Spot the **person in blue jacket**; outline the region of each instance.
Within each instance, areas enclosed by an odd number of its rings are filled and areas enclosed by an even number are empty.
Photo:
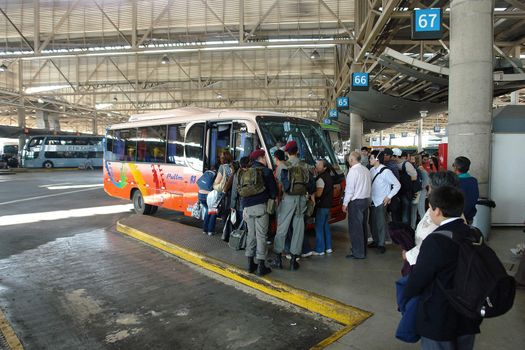
[[[468,173],[471,163],[467,157],[461,156],[456,158],[452,166],[455,172],[458,176],[460,183],[460,187],[463,193],[465,200],[464,208],[463,213],[468,224],[472,224],[474,216],[476,215],[476,204],[478,200],[479,196],[479,188],[477,179]]]

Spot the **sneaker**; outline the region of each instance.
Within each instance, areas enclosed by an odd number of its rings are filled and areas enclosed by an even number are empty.
[[[285,254],[285,258],[288,260],[291,260],[291,254],[287,253],[289,254]]]
[[[207,232],[208,236],[212,236],[216,233],[212,232],[208,232],[208,234]]]
[[[321,252],[314,251],[310,252],[313,254],[311,255],[317,256],[321,256],[325,254],[325,252]]]
[[[309,251],[309,252],[301,254],[301,257],[306,258],[312,256],[314,254],[313,251]]]
[[[334,251],[331,249],[327,249],[326,252],[326,254],[330,254]]]
[[[207,232],[205,231],[201,232],[205,235],[207,235]]]

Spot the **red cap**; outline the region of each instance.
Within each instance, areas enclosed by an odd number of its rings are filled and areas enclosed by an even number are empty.
[[[289,152],[290,150],[297,149],[297,142],[293,140],[288,142],[287,142],[284,148],[285,153],[286,152]]]
[[[260,157],[266,156],[265,155],[265,151],[262,149],[258,149],[250,153],[249,158],[252,160],[256,160]]]

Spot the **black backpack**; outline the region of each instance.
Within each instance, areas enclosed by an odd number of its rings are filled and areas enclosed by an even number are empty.
[[[512,308],[515,295],[516,284],[514,278],[508,275],[504,267],[492,249],[486,245],[480,231],[476,227],[471,227],[472,233],[469,237],[463,237],[459,239],[450,231],[435,231],[451,239],[459,246],[459,253],[457,265],[454,276],[452,288],[446,288],[438,280],[438,285],[445,294],[448,300],[457,312],[471,319],[480,319],[500,316]]]
[[[400,178],[399,180],[401,184],[401,191],[408,197],[412,197],[418,192],[422,190],[422,177],[420,169],[415,168],[417,173],[417,178],[414,182],[409,175],[406,170],[406,163],[409,161],[404,161],[400,173]]]

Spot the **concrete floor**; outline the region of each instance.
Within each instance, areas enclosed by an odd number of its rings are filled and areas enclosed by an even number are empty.
[[[100,183],[100,174],[87,172],[64,173],[28,174],[11,176],[0,184],[0,294],[0,306],[26,349],[269,349],[308,349],[341,327],[335,323],[268,297],[217,279],[162,253],[112,231],[113,224],[118,218],[131,214],[127,207],[120,213],[105,215],[74,217],[82,215],[80,208],[101,206],[112,208],[126,203],[106,197],[100,186],[90,190],[73,187]],[[57,192],[67,194],[21,201],[20,199],[53,195]],[[70,188],[41,187],[53,183]],[[34,213],[47,213],[38,217]]]
[[[83,264],[83,249],[77,245],[82,241],[88,242],[96,236],[106,237],[92,244],[101,246],[99,255],[90,255],[93,262],[107,254],[103,251],[109,246],[121,248],[115,250],[127,259],[127,265],[139,267],[146,279],[158,269],[161,276],[178,266],[174,260],[158,258],[151,267],[149,261],[160,253],[132,240],[117,237],[103,230],[110,227],[120,218],[129,216],[129,211],[111,214],[50,221],[31,222],[22,225],[0,226],[0,304],[15,325],[15,330],[28,324],[21,313],[11,313],[10,300],[4,297],[7,290],[15,290],[22,294],[41,289],[52,295],[61,293],[67,299],[66,289],[60,289],[61,279],[56,280],[38,279],[28,266],[36,267],[49,259],[72,266],[70,271],[73,276],[75,268]],[[401,265],[400,251],[395,247],[387,247],[386,254],[380,255],[370,252],[368,259],[361,261],[344,259],[348,243],[345,224],[339,223],[332,226],[334,239],[334,255],[304,259],[298,272],[275,271],[269,276],[297,287],[315,292],[374,313],[372,317],[334,344],[328,349],[418,349],[418,345],[409,345],[396,340],[393,335],[400,317],[395,306],[394,281],[398,278]],[[83,191],[62,196],[48,197],[22,202],[10,202],[22,198],[48,195],[54,192],[41,185],[53,183],[69,182],[73,184],[100,183],[100,173],[71,172],[66,174],[48,173],[13,175],[0,177],[0,216],[72,208],[121,205],[127,203],[107,197],[100,189],[65,189],[58,192]],[[499,318],[486,320],[482,326],[482,333],[476,339],[476,349],[520,349],[525,342],[525,290],[518,290],[514,308],[507,314]],[[89,283],[95,275],[102,291],[116,298],[116,289],[125,284],[129,288],[144,288],[139,281],[123,283],[130,276],[121,276],[112,283],[104,283],[104,276],[92,268],[89,275],[75,277],[70,283],[69,297],[83,300],[81,305],[94,305],[89,301],[97,301],[92,290],[98,290],[97,284]],[[119,329],[117,321],[120,314],[136,314],[142,318],[140,327],[128,325],[128,337],[140,339],[146,332],[133,334],[132,328],[142,328],[145,320],[153,322],[154,315],[147,316],[148,311],[160,312],[151,303],[144,309],[130,309],[122,303],[122,307],[104,309],[103,315],[107,315],[102,328],[98,323],[100,333],[104,329],[114,332]],[[494,229],[490,243],[508,267],[515,270],[517,261],[513,259],[508,249],[525,240],[525,236],[520,229]],[[243,252],[232,252],[223,242],[202,243],[202,247],[209,247],[209,254],[225,260],[232,259],[240,264],[244,261]],[[163,309],[177,310],[177,306],[186,302],[183,296],[173,296],[169,294],[163,302]],[[16,261],[20,264],[26,264],[18,278],[19,282],[6,285],[5,274],[14,266],[19,270],[23,265],[14,265]],[[158,216],[175,221],[191,222],[191,220],[161,209]],[[202,235],[199,228],[189,226],[186,234],[193,234],[203,240],[219,240]],[[64,306],[60,302],[41,307],[43,311],[52,314]],[[78,344],[90,337],[88,333],[76,333],[70,337]],[[77,251],[72,255],[50,255],[46,251],[54,247],[59,252]],[[200,273],[194,270],[183,275],[191,279],[201,279]],[[158,280],[154,279],[146,285],[154,291],[158,291]],[[125,254],[126,249],[133,250],[144,249],[140,254]],[[28,284],[28,275],[41,282],[35,285]],[[145,296],[132,300],[140,304],[147,300]],[[51,334],[59,334],[61,329],[50,328]],[[108,272],[113,269],[112,263],[106,261]],[[98,341],[106,339],[107,331],[103,337],[99,335]],[[48,303],[37,300],[38,305]],[[93,326],[98,322],[89,321]],[[260,333],[266,334],[266,329]]]

